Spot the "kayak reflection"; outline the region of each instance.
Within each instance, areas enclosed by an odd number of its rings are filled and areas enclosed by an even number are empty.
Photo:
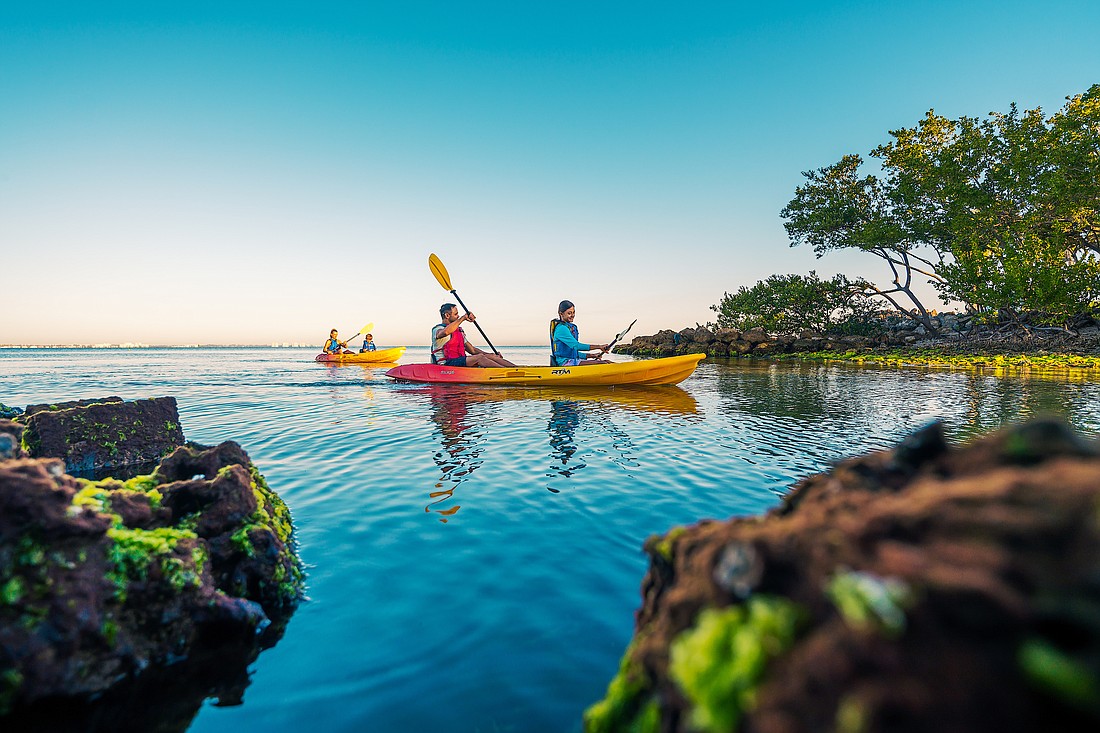
[[[487,433],[500,423],[501,416],[494,413],[507,402],[549,403],[550,416],[545,428],[549,443],[550,472],[542,475],[548,478],[569,478],[587,465],[578,450],[576,435],[581,424],[592,422],[600,433],[613,437],[616,456],[611,459],[632,466],[630,437],[615,425],[613,413],[624,411],[692,417],[699,412],[698,404],[688,392],[677,386],[602,387],[562,389],[539,387],[535,388],[449,384],[413,385],[398,389],[399,394],[427,399],[435,429],[433,433],[441,447],[432,457],[441,474],[429,492],[425,512],[434,513],[444,524],[462,508],[456,501],[458,486],[468,481],[484,463],[484,444]],[[558,488],[548,485],[547,490],[559,494]],[[529,408],[521,408],[520,413],[529,415]]]
[[[568,388],[491,386],[487,387],[466,385],[464,393],[470,402],[490,402],[520,400],[536,400],[587,404],[602,403],[610,407],[647,412],[687,415],[697,414],[699,409],[696,400],[682,388],[672,385],[620,387],[580,387]]]

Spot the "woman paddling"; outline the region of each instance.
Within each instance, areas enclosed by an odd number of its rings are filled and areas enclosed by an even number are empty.
[[[550,322],[551,355],[551,366],[579,366],[597,364],[605,364],[611,362],[598,358],[609,349],[609,344],[586,344],[579,341],[579,330],[573,322],[575,318],[575,306],[570,300],[562,300],[558,307],[558,317]],[[589,352],[597,352],[594,358],[590,358]]]
[[[347,354],[354,353],[346,348],[346,342],[338,340],[338,332],[334,327],[330,332],[330,336],[323,346],[323,354]]]

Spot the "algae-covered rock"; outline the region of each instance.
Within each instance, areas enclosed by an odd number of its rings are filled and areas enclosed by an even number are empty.
[[[94,481],[68,475],[61,460],[20,458],[0,462],[0,730],[118,730],[130,714],[125,730],[183,730],[206,696],[239,697],[247,680],[246,667],[264,647],[274,643],[302,596],[303,569],[295,552],[288,510],[238,445],[229,441],[212,449],[191,445],[179,448],[152,475]],[[198,680],[185,679],[185,671],[201,676]],[[100,720],[102,727],[88,726],[88,720]],[[59,707],[57,700],[78,702]]]
[[[103,399],[29,405],[20,420],[26,427],[22,437],[23,447],[30,456],[40,458],[50,457],[64,459],[68,473],[94,477],[108,471],[116,473],[119,468],[152,464],[184,443],[176,401],[171,397],[125,401],[118,397],[108,397]]]
[[[1096,730],[1100,724],[1100,446],[1053,420],[1036,420],[959,447],[948,445],[938,424],[912,435],[894,449],[852,459],[799,483],[781,505],[763,517],[701,522],[646,541],[650,561],[632,640],[606,698],[586,712],[585,730],[799,732]]]

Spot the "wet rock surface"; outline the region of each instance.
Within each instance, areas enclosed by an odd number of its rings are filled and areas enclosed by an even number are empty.
[[[701,522],[646,541],[650,567],[642,583],[643,604],[636,614],[635,634],[606,698],[585,713],[585,730],[720,731],[987,731],[1096,730],[1100,724],[1100,446],[1054,420],[1039,420],[1010,428],[962,447],[948,445],[938,424],[912,435],[894,449],[852,459],[799,483],[780,506],[763,517]]]
[[[171,397],[124,401],[117,396],[98,399],[48,404],[29,405],[18,420],[27,427],[21,441],[29,455],[36,458],[59,458],[64,460],[68,473],[92,478],[109,474],[118,475],[119,469],[152,465],[184,442],[176,401]]]
[[[248,681],[247,667],[263,649],[275,642],[302,597],[303,573],[295,550],[289,512],[236,442],[210,448],[190,444],[175,449],[151,475],[94,481],[70,476],[62,459],[27,457],[18,447],[0,461],[0,731],[184,730],[207,696],[238,702]],[[141,413],[159,418],[176,412],[174,400]],[[0,438],[19,434],[21,424],[0,420]],[[28,411],[31,427],[40,414]]]

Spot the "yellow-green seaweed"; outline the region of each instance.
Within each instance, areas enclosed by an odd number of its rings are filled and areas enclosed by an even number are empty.
[[[643,670],[633,661],[636,644],[632,641],[621,658],[618,672],[609,684],[605,697],[588,708],[583,715],[583,728],[586,733],[656,733],[659,729],[659,709],[655,701],[648,699],[650,692]]]
[[[798,605],[784,598],[769,596],[754,596],[744,604],[719,609],[707,608],[700,613],[694,626],[676,637],[670,647],[669,674],[691,703],[690,722],[695,729],[709,733],[732,731],[737,729],[743,716],[754,707],[756,691],[770,661],[782,654],[793,644],[804,613]]]

